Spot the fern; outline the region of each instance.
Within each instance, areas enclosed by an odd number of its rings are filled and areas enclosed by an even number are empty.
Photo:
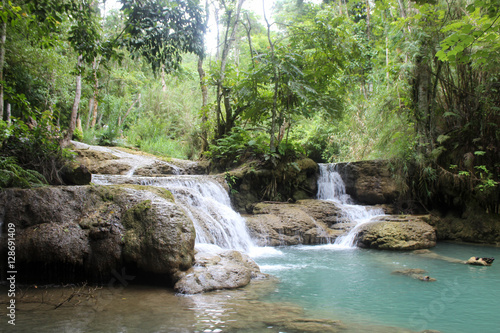
[[[16,159],[12,157],[0,157],[0,188],[14,187],[29,188],[33,187],[46,185],[47,181],[43,175],[38,172],[33,170],[25,169],[18,165]]]

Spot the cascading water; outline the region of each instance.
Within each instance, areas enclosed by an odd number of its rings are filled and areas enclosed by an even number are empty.
[[[203,244],[213,244],[224,249],[233,249],[249,253],[254,250],[255,246],[247,230],[244,218],[238,213],[232,209],[228,193],[218,181],[212,177],[206,176],[187,176],[153,177],[93,175],[92,181],[97,184],[104,185],[130,183],[161,187],[171,191],[178,205],[182,206],[193,222],[196,230],[196,244],[198,248],[203,247],[206,251],[210,247]]]
[[[320,174],[318,181],[318,199],[323,200],[333,201],[342,209],[342,218],[347,220],[348,222],[355,223],[355,226],[345,235],[340,236],[335,240],[334,245],[340,248],[350,248],[354,247],[354,241],[360,226],[371,221],[376,216],[384,215],[383,209],[374,208],[368,209],[364,206],[353,204],[352,198],[346,193],[345,185],[340,174],[338,173],[336,164],[319,164]]]

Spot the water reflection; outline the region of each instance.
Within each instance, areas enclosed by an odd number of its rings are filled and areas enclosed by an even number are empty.
[[[303,308],[291,303],[261,301],[264,297],[278,291],[280,282],[272,277],[265,280],[254,281],[246,288],[183,296],[161,287],[136,286],[130,285],[125,288],[89,287],[61,287],[55,288],[35,287],[24,288],[17,301],[17,309],[16,332],[69,332],[73,333],[86,332],[240,332],[246,333],[263,332],[362,332],[370,331],[389,332],[410,332],[402,329],[384,327],[348,326],[337,320],[313,318],[306,316]],[[4,320],[0,325],[1,331],[10,331]],[[5,295],[6,288],[2,285],[0,292]]]

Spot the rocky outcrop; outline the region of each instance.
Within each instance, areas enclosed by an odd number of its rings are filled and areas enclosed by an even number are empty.
[[[171,159],[163,160],[153,155],[125,148],[117,147],[109,147],[93,146],[78,142],[73,141],[73,150],[76,154],[76,160],[85,167],[93,174],[98,174],[121,175],[131,174],[143,176],[159,176],[179,174],[209,174],[209,161],[188,161],[176,159]]]
[[[233,289],[245,286],[254,278],[262,278],[266,276],[261,273],[257,264],[246,255],[234,250],[223,250],[216,253],[198,252],[195,257],[195,265],[187,271],[179,274],[180,280],[175,284],[174,288],[178,293],[193,294],[215,290],[226,289]]]
[[[334,202],[309,199],[310,200],[300,200],[295,203],[259,203],[254,205],[252,211],[253,215],[245,216],[248,228],[252,237],[257,240],[259,245],[277,246],[284,245],[311,244],[323,244],[333,240],[338,236],[344,233],[353,226],[342,218],[340,210]]]
[[[357,245],[361,247],[388,250],[413,250],[430,248],[436,245],[436,232],[430,225],[426,223],[419,216],[384,216],[376,218],[374,222],[367,223],[360,226],[356,238]]]
[[[119,186],[86,186],[46,187],[28,190],[16,189],[7,189],[0,192],[0,220],[3,230],[0,240],[0,250],[5,256],[7,243],[6,232],[8,226],[15,225],[16,253],[16,268],[24,273],[18,277],[26,282],[51,283],[84,281],[107,282],[112,277],[113,271],[118,272],[125,267],[135,269],[136,274],[159,274],[166,284],[175,282],[178,273],[190,269],[194,259],[194,245],[195,233],[193,224],[181,208],[176,205],[170,192],[157,188],[142,186],[123,185]],[[2,272],[6,271],[5,267],[1,267]],[[0,265],[7,263],[3,259]]]
[[[61,175],[65,185],[87,185],[91,183],[92,175],[86,166],[75,162],[66,164],[63,169]]]
[[[474,211],[469,209],[460,215],[449,213],[443,217],[438,212],[434,212],[425,218],[426,222],[435,228],[438,240],[448,240],[470,242],[474,243],[495,244],[500,244],[500,214],[488,214],[483,211],[478,210]]]
[[[346,192],[358,203],[370,205],[383,204],[391,204],[400,196],[390,170],[390,166],[388,161],[384,160],[371,160],[369,161],[361,161],[346,163],[338,163],[336,167],[345,184]]]
[[[308,158],[303,158],[278,168],[264,168],[256,162],[254,163],[248,163],[235,170],[230,171],[227,175],[231,189],[231,198],[236,210],[242,213],[250,213],[252,209],[253,204],[264,200],[283,201],[283,202],[314,198],[317,192],[317,181],[318,165],[312,160]]]

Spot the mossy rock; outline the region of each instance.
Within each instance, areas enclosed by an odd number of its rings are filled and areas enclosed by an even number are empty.
[[[241,212],[250,212],[253,204],[260,201],[280,201],[308,199],[315,197],[317,190],[317,177],[318,165],[312,160],[308,158],[301,158],[294,161],[289,162],[275,168],[266,168],[254,161],[249,163],[229,172],[229,175],[235,180],[231,187],[232,191],[231,196],[236,209]]]

